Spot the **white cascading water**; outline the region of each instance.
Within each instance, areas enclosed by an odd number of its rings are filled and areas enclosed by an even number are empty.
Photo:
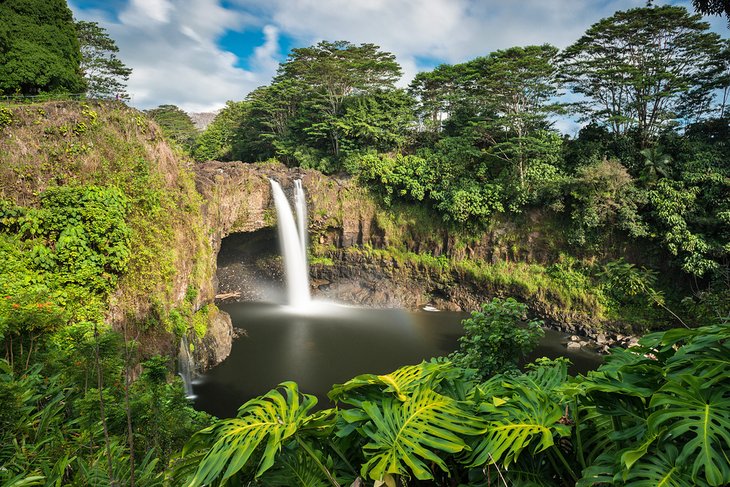
[[[190,355],[189,347],[187,339],[185,335],[183,335],[180,344],[178,354],[178,373],[183,382],[185,394],[187,398],[193,398],[194,394],[192,384],[192,371],[194,366],[192,358]]]
[[[288,304],[295,307],[305,307],[310,301],[310,296],[306,248],[306,207],[303,190],[300,179],[296,181],[295,204],[297,215],[297,222],[296,224],[288,201],[278,182],[270,179],[277,216],[277,225],[284,266],[287,288]]]
[[[298,234],[303,258],[306,266],[307,266],[307,244],[308,240],[307,221],[307,209],[305,196],[301,180],[295,180],[295,187],[294,202]],[[305,267],[305,271],[308,273],[308,268]]]

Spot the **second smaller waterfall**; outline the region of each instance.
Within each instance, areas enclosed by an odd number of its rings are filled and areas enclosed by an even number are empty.
[[[187,338],[184,334],[181,339],[178,354],[178,372],[183,382],[186,398],[193,398],[194,394],[192,384],[192,377],[193,363],[188,344]]]
[[[297,307],[306,306],[310,301],[309,277],[307,265],[306,204],[304,193],[300,180],[295,181],[295,193],[294,204],[297,215],[296,224],[288,201],[279,183],[271,179],[272,192],[277,214],[277,225],[286,279],[288,300],[289,305]]]

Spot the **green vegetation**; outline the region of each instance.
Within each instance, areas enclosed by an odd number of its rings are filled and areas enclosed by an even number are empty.
[[[495,297],[491,302],[483,304],[481,310],[472,312],[471,318],[462,321],[465,333],[459,340],[459,350],[451,354],[450,358],[455,366],[476,370],[480,379],[484,380],[497,374],[517,370],[518,363],[528,353],[533,350],[544,333],[541,327],[542,321],[530,320],[523,329],[521,325],[527,318],[527,306],[511,298],[504,300]]]
[[[369,44],[358,46],[345,42],[325,42],[292,52],[271,85],[257,89],[244,101],[232,103],[201,137],[199,157],[262,161],[274,157],[288,165],[315,168],[330,173],[346,172],[371,191],[395,217],[377,218],[390,226],[412,207],[433,235],[447,235],[462,243],[495,228],[498,222],[527,220],[539,212],[546,227],[533,226],[549,243],[547,262],[562,253],[577,258],[585,268],[623,259],[665,275],[671,290],[661,280],[656,283],[678,314],[670,320],[705,322],[708,307],[728,300],[728,215],[730,211],[730,153],[725,142],[730,133],[725,109],[728,86],[728,45],[700,17],[676,6],[652,6],[617,12],[591,26],[581,38],[562,52],[550,45],[515,47],[494,52],[460,64],[440,66],[417,75],[405,93],[391,83],[400,70],[391,55]],[[589,123],[574,137],[561,136],[551,125],[554,115],[572,114]],[[561,105],[558,94],[566,88],[580,96],[580,102]],[[388,244],[406,251],[405,240]],[[730,311],[722,305],[721,316]]]
[[[95,22],[77,21],[75,24],[78,38],[80,43],[81,61],[80,68],[83,74],[86,87],[86,95],[91,98],[103,98],[123,100],[128,100],[129,96],[126,92],[126,82],[132,72],[131,68],[126,67],[116,54],[119,50],[114,40],[110,38],[105,29]]]
[[[102,331],[97,335],[80,327],[71,327],[45,350],[42,362],[26,368],[12,367],[5,360],[0,360],[0,440],[3,446],[0,456],[0,483],[7,486],[36,485],[162,485],[163,477],[161,471],[174,453],[178,452],[192,433],[210,423],[208,415],[193,410],[184,396],[180,383],[170,380],[167,360],[158,357],[142,362],[142,376],[132,384],[129,380],[130,366],[121,359],[130,353],[121,346],[121,336],[108,331]]]
[[[678,115],[693,118],[704,115],[710,105],[713,90],[717,87],[717,58],[722,45],[717,34],[708,32],[708,24],[702,21],[700,15],[689,15],[683,7],[660,6],[653,8],[641,8],[618,12],[590,27],[585,35],[561,54],[561,73],[564,80],[574,92],[588,98],[577,106],[591,120],[600,121],[618,136],[633,131],[641,147],[649,146],[668,124],[675,123]],[[627,51],[626,45],[635,46]]]
[[[730,440],[730,324],[730,160],[727,94],[730,89],[730,45],[682,7],[658,6],[622,11],[598,22],[564,52],[550,45],[514,47],[418,74],[406,91],[394,86],[402,71],[393,55],[372,44],[325,41],[293,50],[271,83],[228,105],[199,137],[189,117],[176,106],[163,105],[146,113],[161,127],[119,103],[0,105],[0,344],[0,482],[4,485],[358,485],[372,481],[389,485],[729,485],[730,465],[725,451]],[[383,204],[372,213],[387,247],[347,249],[441,283],[467,282],[496,297],[471,316],[457,353],[382,375],[365,374],[333,387],[329,395],[336,407],[312,413],[316,401],[290,382],[241,406],[236,418],[216,421],[191,409],[174,374],[171,355],[185,335],[193,349],[219,311],[199,293],[211,279],[209,235],[202,226],[199,197],[182,151],[169,148],[165,136],[199,159],[268,161],[350,175]],[[0,1],[0,95],[120,94],[129,71],[116,56],[116,44],[97,23],[73,21],[65,0]],[[540,360],[519,372],[515,361],[534,345],[540,331],[534,314],[591,324],[611,322],[659,332],[646,336],[631,350],[614,350],[601,368],[584,376],[568,377],[566,360]],[[563,137],[552,127],[552,116],[570,112],[589,122],[576,137]],[[426,238],[443,240],[444,256],[409,251]],[[523,258],[534,234],[545,240],[547,258]],[[566,107],[555,102],[563,87],[581,95],[580,102]],[[333,264],[332,249],[317,249],[312,263]],[[327,218],[343,224],[344,203]],[[478,259],[470,251],[478,245],[494,246]],[[703,9],[718,12],[713,2],[696,2]]]
[[[362,248],[349,247],[345,252],[363,257],[370,261],[387,265],[392,264],[406,277],[431,280],[434,285],[450,287],[456,282],[466,286],[473,286],[485,294],[503,297],[512,297],[530,304],[531,310],[537,310],[545,320],[586,325],[597,329],[609,325],[624,333],[628,330],[638,333],[665,327],[671,321],[684,322],[667,303],[667,299],[658,283],[657,273],[644,267],[639,268],[621,259],[604,263],[581,261],[564,254],[552,265],[530,264],[518,261],[493,263],[477,258],[454,259],[443,255],[436,257],[430,254],[405,251],[395,247],[379,249],[366,246]],[[315,254],[321,259],[339,260],[337,249],[314,247]],[[696,315],[698,311],[689,309],[686,302],[678,308],[690,315]],[[713,309],[717,312],[726,305],[714,302]],[[719,317],[703,315],[709,322]]]
[[[190,152],[194,146],[198,132],[188,114],[176,106],[172,105],[162,105],[156,108],[148,110],[145,113],[160,126],[165,136],[185,150]]]
[[[198,290],[211,276],[205,265],[211,251],[203,235],[199,213],[200,197],[194,190],[191,174],[183,170],[159,134],[140,113],[117,104],[57,103],[3,107],[3,129],[14,135],[0,139],[0,340],[5,356],[0,362],[0,390],[4,409],[0,431],[0,483],[4,485],[134,485],[161,485],[167,463],[193,432],[210,423],[208,416],[191,409],[178,380],[173,380],[171,358],[157,356],[161,349],[173,351],[180,335],[187,334],[192,345],[204,337],[217,309],[212,305],[199,307]],[[174,282],[188,283],[184,299],[178,303]],[[182,276],[180,268],[197,258],[199,262]]]
[[[173,478],[176,483],[194,485],[253,482],[259,485],[350,485],[359,478],[395,485],[418,485],[420,480],[435,485],[677,485],[718,486],[730,483],[730,462],[722,452],[730,434],[729,382],[727,376],[730,329],[728,323],[690,330],[678,329],[646,336],[632,350],[614,350],[602,367],[586,376],[568,377],[565,360],[539,360],[520,373],[510,372],[479,380],[475,372],[442,359],[404,367],[385,375],[364,374],[332,388],[328,395],[339,407],[311,413],[317,399],[301,392],[291,381],[241,406],[236,418],[223,420],[196,434],[186,446]],[[497,309],[506,305],[493,303],[490,308]]]
[[[79,93],[83,91],[83,83],[79,68],[81,57],[71,12],[65,0],[5,0],[0,5],[0,95],[35,95],[45,92],[54,92]]]

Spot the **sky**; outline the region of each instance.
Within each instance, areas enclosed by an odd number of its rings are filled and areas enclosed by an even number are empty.
[[[461,63],[496,50],[514,46],[549,43],[563,49],[579,38],[590,25],[618,10],[645,6],[646,0],[70,0],[69,4],[77,20],[96,21],[107,30],[120,49],[119,56],[125,64],[133,69],[128,85],[132,105],[143,110],[163,104],[174,104],[189,112],[214,111],[224,106],[227,100],[241,100],[256,87],[269,84],[280,62],[284,61],[291,48],[310,46],[322,40],[345,40],[355,43],[374,43],[386,51],[394,53],[404,72],[400,85],[405,87],[417,72],[429,70],[442,63]],[[706,17],[714,30],[724,37],[730,36],[726,21],[718,17]],[[681,5],[691,10],[691,0],[665,0],[654,3]]]

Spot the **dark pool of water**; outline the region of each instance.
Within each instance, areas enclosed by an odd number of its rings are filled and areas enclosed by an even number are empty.
[[[249,399],[265,393],[282,381],[291,380],[298,382],[301,391],[316,395],[324,408],[330,403],[326,395],[333,384],[344,382],[360,373],[388,373],[403,365],[414,364],[431,357],[448,354],[458,346],[458,338],[464,332],[460,322],[469,314],[453,312],[412,312],[396,309],[370,309],[323,305],[305,314],[277,304],[250,302],[220,305],[222,309],[231,314],[234,326],[244,329],[247,335],[236,340],[229,358],[194,383],[195,407],[220,417],[234,417],[239,406]],[[567,356],[573,363],[572,373],[582,372],[597,367],[598,355],[583,351],[568,351],[561,343],[565,336],[547,329],[546,334],[534,356]]]

